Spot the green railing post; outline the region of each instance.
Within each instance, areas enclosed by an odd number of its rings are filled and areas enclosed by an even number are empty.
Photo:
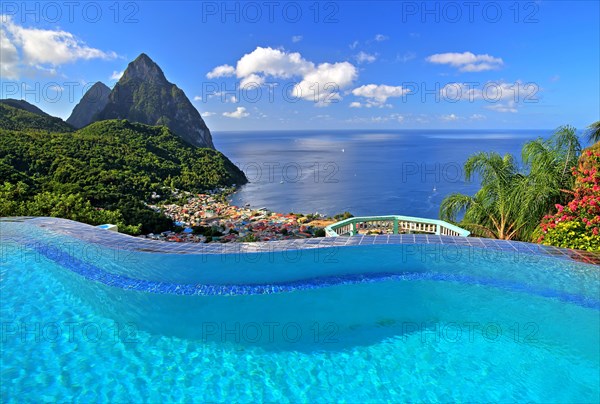
[[[352,221],[352,227],[351,236],[353,236],[357,234],[356,222],[354,221]]]
[[[399,234],[398,223],[398,218],[394,218],[393,223],[393,234]]]

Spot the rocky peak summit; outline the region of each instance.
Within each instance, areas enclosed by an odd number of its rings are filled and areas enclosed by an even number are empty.
[[[111,89],[102,82],[96,82],[84,95],[81,100],[73,110],[66,122],[77,128],[81,128],[95,121],[97,114],[103,110],[108,103],[108,99]]]
[[[142,53],[133,61],[129,64],[120,81],[126,81],[134,79],[139,79],[144,81],[161,82],[168,83],[168,82],[161,68],[151,59],[144,53]]]
[[[112,119],[126,119],[130,121],[151,125],[165,125],[186,142],[197,147],[205,147],[214,149],[211,133],[198,111],[192,104],[183,91],[174,84],[168,81],[160,67],[151,59],[143,53],[130,63],[109,95],[106,103],[103,109],[89,119],[93,121]]]

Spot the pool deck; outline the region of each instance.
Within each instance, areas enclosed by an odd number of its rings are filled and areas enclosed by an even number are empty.
[[[337,247],[375,245],[429,245],[467,247],[479,249],[488,249],[517,254],[543,256],[590,264],[600,265],[600,253],[590,252],[523,242],[470,237],[430,235],[423,234],[361,235],[345,237],[331,237],[248,243],[175,243],[144,239],[100,229],[93,226],[65,219],[41,217],[16,217],[14,218],[0,218],[0,222],[22,222],[79,240],[115,249],[147,253],[174,254],[231,254],[268,252]],[[10,237],[3,237],[3,243],[11,241]]]

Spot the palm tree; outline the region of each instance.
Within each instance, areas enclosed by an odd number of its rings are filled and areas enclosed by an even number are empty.
[[[476,235],[501,239],[512,239],[531,240],[532,235],[544,215],[552,212],[556,203],[566,203],[575,182],[570,170],[576,165],[581,153],[581,146],[574,127],[564,126],[557,129],[553,136],[547,140],[539,139],[529,142],[523,147],[522,154],[523,163],[528,171],[519,171],[513,156],[508,154],[503,157],[496,153],[478,153],[470,157],[465,164],[465,178],[470,181],[476,173],[481,177],[481,189],[473,196],[454,193],[443,200],[440,210],[440,217],[444,220],[455,222],[458,215],[465,212],[460,225],[470,230]]]
[[[500,239],[512,239],[517,237],[523,225],[520,220],[522,207],[519,201],[518,194],[523,177],[518,171],[512,155],[508,154],[502,156],[494,152],[489,153],[477,153],[468,158],[464,166],[466,180],[470,181],[477,174],[481,179],[481,188],[474,196],[470,196],[458,193],[452,194],[443,200],[440,210],[440,217],[444,220],[455,222],[458,215],[464,211],[464,216],[459,225],[471,231],[474,235]]]
[[[600,121],[596,121],[598,122],[593,123],[589,126],[588,127],[588,132],[587,130],[588,138],[589,140],[592,144],[600,141]]]
[[[552,212],[557,203],[563,204],[567,202],[574,186],[574,178],[571,172],[571,168],[577,166],[581,150],[581,146],[575,128],[568,126],[564,126],[557,129],[553,136],[546,140],[539,138],[524,145],[522,152],[523,163],[530,169],[525,181],[521,183],[522,187],[519,191],[524,205],[528,206],[528,210],[523,212],[531,218],[525,226],[525,233],[531,234],[543,216]],[[528,221],[524,216],[523,221]]]

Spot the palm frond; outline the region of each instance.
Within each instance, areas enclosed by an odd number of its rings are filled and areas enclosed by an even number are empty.
[[[600,121],[597,121],[588,126],[587,131],[587,135],[588,139],[591,143],[595,143],[600,141]]]

